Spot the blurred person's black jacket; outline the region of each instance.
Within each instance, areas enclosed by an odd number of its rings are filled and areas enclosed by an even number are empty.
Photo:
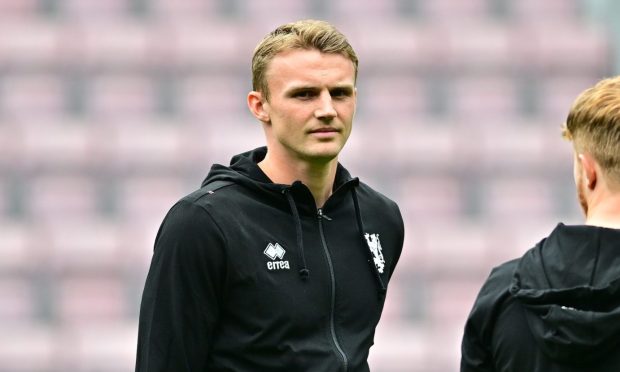
[[[233,157],[230,167],[214,164],[201,189],[183,198],[169,211],[159,231],[141,305],[136,372],[288,371],[368,371],[367,358],[385,300],[385,290],[401,253],[404,235],[403,221],[395,203],[349,175],[342,166],[338,166],[333,193],[321,209],[317,209],[311,193],[303,184],[283,185],[272,183],[256,164],[265,157],[266,149],[262,148]]]
[[[522,258],[508,262],[494,269],[481,290],[468,319],[462,344],[461,372],[512,372],[620,372],[620,230],[585,225],[571,226],[559,224],[551,234],[526,253]]]

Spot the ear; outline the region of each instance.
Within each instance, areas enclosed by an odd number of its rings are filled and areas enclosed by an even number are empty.
[[[586,153],[581,153],[577,156],[585,177],[586,185],[591,191],[596,187],[598,174],[597,164],[594,158],[590,154]]]
[[[247,95],[247,103],[250,110],[253,115],[259,120],[264,123],[270,123],[269,109],[269,105],[267,101],[263,99],[262,92],[252,91]]]

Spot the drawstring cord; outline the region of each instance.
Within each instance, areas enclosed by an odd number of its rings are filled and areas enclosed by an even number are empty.
[[[302,267],[299,271],[299,275],[303,280],[307,280],[310,272],[307,266],[303,241],[303,235],[300,216],[289,187],[281,191],[285,195],[290,207],[295,223],[298,252]],[[361,214],[358,197],[355,187],[351,187],[351,191],[355,212],[356,220],[362,247],[369,248],[364,235],[365,230]],[[366,249],[367,254],[379,286],[379,291],[381,294],[385,294],[387,290],[386,286],[376,266],[373,261],[372,253],[370,249]]]
[[[297,245],[299,249],[299,255],[302,263],[302,267],[299,271],[300,276],[304,281],[308,278],[310,270],[307,267],[304,248],[301,222],[299,214],[293,198],[290,192],[290,188],[287,188],[281,191],[285,195],[290,206],[291,211],[295,220],[296,233],[297,241]]]
[[[354,205],[357,224],[362,242],[362,247],[368,248],[368,244],[364,236],[365,230],[362,219],[359,204],[357,193],[355,187],[351,187],[351,193]],[[376,278],[379,285],[379,292],[384,295],[387,291],[386,286],[382,279],[377,267],[374,263],[374,258],[372,257],[372,253],[369,249],[365,249],[369,257],[369,262],[370,262]]]

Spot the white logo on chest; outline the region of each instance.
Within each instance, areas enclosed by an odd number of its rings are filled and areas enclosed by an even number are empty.
[[[268,270],[286,270],[290,269],[289,261],[284,261],[283,258],[286,252],[284,248],[278,243],[272,244],[274,243],[269,243],[263,253],[272,260],[267,262],[267,266]],[[280,261],[276,261],[277,258]]]
[[[379,238],[379,234],[370,234],[366,233],[365,236],[368,245],[373,257],[373,261],[379,273],[381,274],[384,272],[385,262],[382,252],[381,244]]]

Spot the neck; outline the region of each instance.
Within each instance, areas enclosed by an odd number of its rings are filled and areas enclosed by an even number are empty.
[[[620,193],[616,193],[614,194],[609,194],[596,200],[591,201],[588,210],[588,214],[586,217],[586,224],[589,225],[604,227],[616,229],[620,229]]]
[[[317,207],[322,207],[332,193],[333,186],[338,162],[336,158],[326,162],[312,163],[303,160],[293,161],[281,159],[273,156],[268,152],[266,156],[258,165],[261,169],[274,183],[286,184],[290,184],[298,180],[307,186],[314,198]]]

